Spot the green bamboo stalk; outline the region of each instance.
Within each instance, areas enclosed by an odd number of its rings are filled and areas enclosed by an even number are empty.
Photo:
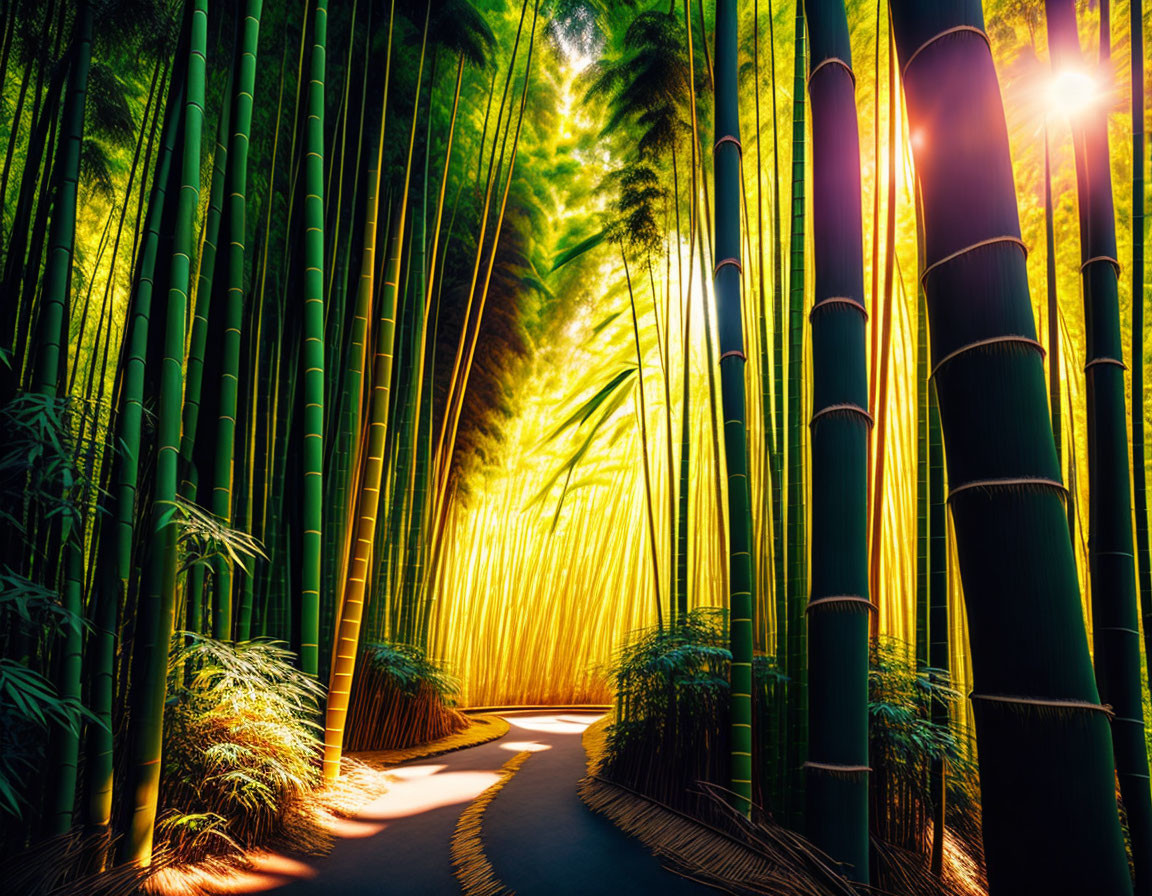
[[[198,429],[210,312],[228,170],[228,151],[233,103],[225,100],[218,123],[208,204],[204,220],[202,242],[194,302],[194,311],[186,367],[181,443],[182,493],[189,501],[196,501],[198,478],[194,465],[194,452]],[[230,72],[225,97],[231,97],[234,91],[234,72]]]
[[[729,612],[731,660],[730,703],[731,788],[735,808],[743,814],[750,814],[752,794],[752,700],[753,606],[749,502],[743,366],[745,362],[741,304],[740,225],[740,140],[737,71],[738,37],[736,0],[717,0],[715,28],[715,114],[714,177],[716,201],[714,290],[716,295],[726,462],[728,485],[730,596]]]
[[[176,223],[160,384],[157,461],[149,560],[141,590],[133,674],[134,691],[140,695],[132,725],[129,802],[132,819],[122,848],[124,861],[150,865],[159,786],[168,651],[173,624],[176,583],[176,543],[172,515],[177,494],[186,306],[190,276],[190,258],[193,248],[193,222],[200,194],[200,154],[204,109],[207,0],[193,0],[186,96],[181,188]]]
[[[34,389],[45,396],[56,396],[67,379],[67,305],[73,265],[76,230],[77,188],[84,131],[85,101],[91,57],[93,11],[88,0],[81,0],[76,16],[67,94],[57,150],[55,198],[40,315],[40,339],[35,366]],[[55,774],[52,784],[48,831],[57,835],[71,829],[75,804],[79,749],[79,727],[55,727],[52,739]],[[60,532],[64,562],[62,601],[64,609],[77,619],[82,613],[82,557],[84,533],[83,520],[70,512],[62,517]],[[76,624],[65,629],[58,678],[58,691],[63,699],[79,700],[81,692],[82,660],[82,630]]]
[[[223,523],[230,526],[232,515],[235,437],[240,367],[240,344],[244,302],[248,149],[250,138],[257,54],[262,0],[246,0],[235,89],[232,99],[232,128],[229,156],[229,216],[228,283],[221,354],[219,412],[213,468],[212,512]],[[232,636],[231,566],[227,558],[218,557],[214,564],[213,635],[218,640],[230,640]]]
[[[315,0],[304,166],[305,186],[304,213],[304,314],[303,343],[304,415],[302,551],[300,615],[300,661],[302,670],[313,676],[318,673],[318,656],[322,529],[323,525],[323,442],[325,382],[324,337],[324,147],[324,90],[327,25],[327,0]]]
[[[945,440],[952,515],[969,624],[984,841],[990,887],[993,893],[1131,893],[1127,864],[1115,803],[1111,743],[1090,660],[1049,417],[1042,356],[1035,335],[1002,99],[979,2],[969,0],[925,4],[909,0],[892,0],[891,9],[911,132],[922,135],[912,146],[922,191],[925,228],[924,274],[936,390]]]
[[[694,85],[692,81],[694,69],[694,55],[691,19],[690,0],[683,0],[686,46],[689,62],[689,94],[691,130],[691,150],[689,186],[690,191],[688,273],[684,283],[688,285],[688,304],[682,307],[682,333],[681,432],[679,466],[679,487],[676,517],[677,544],[676,561],[676,602],[679,618],[686,618],[688,607],[689,545],[688,541],[689,515],[689,491],[691,480],[691,410],[690,387],[691,361],[691,286],[699,215],[698,182],[700,161],[698,155],[698,124],[696,114]]]
[[[776,60],[774,34],[774,18],[772,2],[768,0],[770,81],[772,104],[772,259],[773,281],[772,315],[773,345],[772,357],[773,405],[772,446],[769,459],[771,487],[771,512],[773,532],[773,590],[776,624],[775,651],[779,668],[787,670],[789,616],[787,606],[784,482],[784,430],[785,412],[783,311],[784,305],[784,281],[780,173],[780,153],[776,79]],[[785,810],[787,785],[790,774],[787,764],[788,751],[787,738],[777,736],[772,746],[774,761],[772,772],[774,806]],[[777,732],[785,731],[788,709],[787,691],[775,702],[772,724]]]
[[[795,827],[802,824],[805,779],[801,770],[808,747],[806,644],[806,620],[804,609],[807,600],[806,501],[803,459],[804,349],[805,265],[806,240],[805,221],[806,131],[805,98],[806,55],[804,5],[797,2],[795,18],[792,151],[791,238],[790,249],[786,404],[787,426],[786,444],[787,488],[786,584],[787,644],[786,673],[789,679],[787,709],[787,771],[792,785],[785,790],[789,800],[785,815]]]
[[[950,633],[948,605],[947,507],[944,458],[938,399],[933,385],[928,391],[928,436],[930,508],[929,533],[929,646],[928,661],[935,684],[950,684]],[[933,874],[939,878],[943,871],[946,813],[945,761],[934,757],[930,770],[930,794],[933,810],[933,838],[930,867]],[[931,709],[931,720],[936,726],[949,725],[949,708],[943,700],[934,700]]]
[[[75,241],[77,188],[83,139],[85,102],[91,57],[92,31],[92,9],[89,0],[81,0],[77,11],[76,30],[61,129],[56,152],[57,181],[40,313],[40,343],[37,352],[34,385],[35,390],[47,394],[56,394],[66,368],[66,345],[62,345],[62,329],[66,314],[68,288],[71,277]]]
[[[1131,320],[1132,408],[1132,466],[1134,477],[1133,487],[1138,585],[1143,626],[1146,663],[1152,658],[1152,559],[1150,555],[1144,422],[1144,329],[1145,159],[1143,28],[1142,0],[1130,0],[1131,68],[1131,119],[1133,135],[1132,212],[1132,316]]]
[[[119,451],[115,458],[111,489],[114,508],[101,539],[100,582],[91,652],[93,669],[90,707],[102,724],[90,727],[87,757],[90,786],[88,817],[90,826],[106,829],[111,824],[114,765],[112,720],[116,647],[116,622],[120,606],[127,601],[134,567],[132,553],[135,534],[137,492],[139,479],[145,369],[155,273],[169,180],[184,108],[185,66],[178,61],[173,68],[159,154],[154,174],[145,231],[142,239],[137,281],[129,309],[125,351],[123,352],[119,406],[115,422]]]
[[[642,466],[643,470],[647,513],[650,555],[655,595],[655,602],[658,628],[663,628],[663,617],[661,601],[660,570],[653,502],[653,490],[648,453],[647,413],[643,377],[643,361],[634,294],[625,250],[622,241],[619,246],[628,289],[637,365],[638,395]]]

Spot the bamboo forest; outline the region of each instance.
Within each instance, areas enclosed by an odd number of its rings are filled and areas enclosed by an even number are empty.
[[[1152,344],[1145,249],[1152,16],[1132,0],[0,0],[0,892],[14,896],[277,894],[739,896],[1152,896],[1152,576],[1148,503]]]

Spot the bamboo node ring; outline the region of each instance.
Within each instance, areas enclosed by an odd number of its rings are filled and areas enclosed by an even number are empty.
[[[872,767],[865,765],[852,765],[833,763],[826,763],[811,761],[806,761],[803,765],[804,768],[810,768],[817,771],[824,771],[847,774],[850,773],[867,773],[872,771]]]
[[[722,268],[729,265],[736,267],[737,271],[742,274],[742,266],[739,259],[734,257],[731,257],[723,259],[715,265],[713,274],[714,279]]]
[[[1017,343],[1027,345],[1039,351],[1042,358],[1046,355],[1043,345],[1033,338],[1017,335],[1004,335],[975,341],[962,346],[949,353],[932,367],[930,378],[935,378],[941,367],[958,356],[973,350],[991,345],[1005,343]]]
[[[1084,710],[1094,712],[1102,712],[1111,719],[1115,716],[1110,706],[1076,699],[1036,698],[1012,695],[980,694],[973,692],[968,695],[972,701],[981,701],[1060,709]]]
[[[730,135],[725,135],[715,142],[713,149],[714,155],[724,143],[733,143],[742,157],[742,144],[738,138]]]
[[[738,358],[742,361],[746,361],[747,359],[743,351],[737,349],[724,352],[720,355],[719,360],[721,362],[730,357],[734,357]]]
[[[1115,270],[1118,278],[1122,272],[1122,268],[1120,262],[1115,258],[1105,255],[1097,255],[1089,258],[1083,262],[1080,268],[1081,274],[1085,271],[1087,267],[1095,263],[1106,262],[1112,265]]]
[[[1042,477],[1018,477],[1016,478],[1005,478],[978,480],[960,484],[951,489],[947,501],[951,502],[959,493],[976,488],[1001,488],[1017,486],[1042,486],[1056,490],[1062,495],[1066,495],[1067,491],[1064,485],[1059,481]]]
[[[864,317],[867,322],[868,318],[868,312],[862,303],[854,299],[847,297],[829,297],[816,302],[811,309],[809,313],[809,320],[811,321],[817,311],[833,305],[846,305],[860,312]]]
[[[811,426],[822,416],[828,414],[838,412],[845,412],[855,414],[863,417],[871,429],[874,422],[872,416],[863,408],[857,405],[849,403],[839,403],[826,406],[815,412],[810,419],[809,424]]]
[[[966,32],[974,33],[981,37],[988,46],[991,54],[991,43],[986,32],[979,28],[969,25],[959,25],[944,30],[929,38],[920,45],[909,57],[901,69],[901,75],[902,81],[906,74],[907,70],[915,59],[925,50],[934,43],[944,37],[951,34]]]
[[[921,286],[926,283],[928,275],[937,268],[959,257],[977,249],[1001,243],[1010,243],[1019,247],[1027,259],[1028,254],[1027,245],[1019,237],[1011,235],[1002,235],[982,240],[953,252],[926,266],[920,277]]]
[[[1084,371],[1087,372],[1090,368],[1099,365],[1117,366],[1126,371],[1127,367],[1123,360],[1109,357],[1102,357],[1091,360],[1085,364]]]
[[[805,609],[806,613],[810,611],[816,606],[837,603],[845,603],[858,604],[863,606],[870,612],[878,612],[878,607],[868,598],[855,595],[835,595],[814,599],[809,601]]]
[[[850,66],[846,61],[838,57],[828,57],[812,68],[808,76],[807,84],[811,84],[812,80],[817,73],[826,66],[835,65],[844,69],[848,74],[852,82],[854,89],[856,85],[855,75]]]

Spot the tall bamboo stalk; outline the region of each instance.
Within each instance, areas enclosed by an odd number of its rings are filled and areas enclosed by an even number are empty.
[[[304,210],[304,303],[303,353],[304,411],[302,555],[300,615],[300,663],[303,670],[312,675],[318,674],[318,655],[323,513],[323,453],[325,368],[324,319],[324,137],[327,0],[316,0],[314,10],[304,167],[305,187]]]
[[[120,396],[114,425],[120,449],[113,462],[111,495],[114,511],[107,519],[101,538],[99,565],[101,572],[91,647],[93,674],[91,708],[103,725],[90,727],[87,755],[91,785],[88,814],[89,823],[96,828],[105,828],[111,823],[114,767],[112,720],[118,615],[121,605],[127,601],[134,569],[133,554],[139,481],[146,359],[160,234],[165,208],[169,203],[168,187],[185,105],[186,65],[178,60],[173,69],[159,155],[155,169],[145,229],[141,242],[137,281],[129,305],[125,348],[122,352]]]
[[[1133,135],[1132,154],[1132,316],[1131,320],[1132,408],[1132,467],[1134,475],[1133,491],[1135,514],[1136,562],[1146,661],[1152,658],[1152,559],[1150,555],[1144,420],[1144,316],[1145,290],[1144,285],[1145,197],[1144,59],[1142,0],[1131,0],[1130,10],[1131,60],[1131,123]]]
[[[219,410],[213,469],[212,511],[223,524],[231,525],[234,470],[234,451],[240,370],[240,345],[244,303],[244,283],[248,158],[262,0],[246,0],[231,116],[232,130],[229,156],[229,213],[228,284],[225,305],[218,404]],[[231,639],[233,626],[231,565],[226,558],[220,556],[214,565],[213,637],[223,640]]]
[[[1152,894],[1152,791],[1149,787],[1149,765],[1144,734],[1138,608],[1135,577],[1123,354],[1119,308],[1119,279],[1106,110],[1092,104],[1073,118],[1074,141],[1080,161],[1077,170],[1087,202],[1079,207],[1082,223],[1081,261],[1086,329],[1086,394],[1089,464],[1089,555],[1095,670],[1101,699],[1113,707],[1112,728],[1117,773],[1132,841],[1137,893]],[[1046,17],[1050,55],[1055,69],[1081,66],[1075,6],[1072,0],[1046,0]],[[1107,22],[1101,17],[1101,47],[1106,47]]]
[[[1131,893],[1126,857],[1116,809],[1108,717],[1099,699],[1088,650],[1049,417],[1042,356],[1035,334],[1002,101],[980,5],[969,0],[929,4],[896,0],[890,5],[911,130],[921,136],[912,144],[922,189],[926,262],[923,275],[929,311],[933,372],[947,452],[950,501],[970,631],[974,711],[980,769],[984,842],[991,893]]]
[[[719,333],[721,389],[724,418],[725,453],[728,487],[730,596],[729,613],[731,660],[730,703],[731,788],[736,809],[746,814],[750,811],[752,792],[752,681],[753,607],[749,502],[745,421],[744,369],[745,361],[741,306],[740,163],[741,154],[737,73],[738,33],[736,0],[717,0],[715,30],[715,111],[714,177],[716,201],[714,285]]]
[[[391,245],[376,329],[377,337],[372,375],[371,412],[368,429],[364,472],[357,501],[357,518],[354,542],[336,628],[337,638],[333,656],[325,718],[323,769],[324,780],[331,782],[339,776],[340,760],[370,569],[370,563],[381,503],[380,496],[384,475],[385,447],[388,427],[398,289],[403,238],[402,217],[397,213],[391,222]],[[369,271],[374,269],[375,239],[366,236],[362,265]],[[378,200],[378,180],[370,198]]]
[[[801,769],[806,757],[808,741],[806,628],[805,605],[807,601],[806,496],[803,455],[805,258],[806,252],[806,144],[805,81],[807,72],[804,5],[797,2],[795,15],[792,139],[792,175],[787,367],[787,434],[786,438],[787,494],[786,533],[788,638],[786,668],[788,678],[787,767],[790,776],[788,817],[795,826],[802,822],[804,777]]]
[[[168,652],[172,630],[176,585],[176,539],[172,517],[178,489],[178,480],[185,322],[193,245],[193,222],[199,199],[201,136],[204,116],[205,52],[207,40],[207,0],[193,0],[184,124],[181,189],[179,196],[168,297],[160,385],[157,458],[149,557],[141,590],[132,686],[141,695],[133,721],[129,800],[132,820],[123,847],[124,860],[150,865],[159,786]]]
[[[82,0],[77,10],[67,93],[57,150],[55,192],[39,324],[40,332],[33,388],[45,396],[56,396],[67,381],[68,294],[72,280],[76,232],[77,190],[84,133],[85,103],[91,58],[93,12],[89,0]],[[79,732],[74,728],[57,727],[53,732],[53,757],[55,767],[49,825],[50,833],[62,833],[71,828],[75,802],[79,753]],[[64,563],[61,594],[63,607],[76,619],[82,614],[81,584],[84,531],[83,519],[71,512],[62,517],[60,534]],[[82,632],[78,624],[65,629],[58,677],[60,697],[77,701],[81,696]]]
[[[811,587],[808,605],[808,714],[811,736],[806,772],[807,828],[811,840],[839,863],[850,878],[866,884],[869,880],[868,675],[869,613],[867,515],[867,445],[872,421],[868,409],[859,142],[848,24],[843,0],[805,0],[811,45],[808,81],[812,116],[815,302],[811,312],[813,371],[813,411],[811,419],[812,496]]]

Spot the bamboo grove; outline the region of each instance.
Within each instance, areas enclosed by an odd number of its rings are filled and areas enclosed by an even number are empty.
[[[971,698],[930,704],[933,721],[973,732],[962,751],[977,767],[990,892],[1152,893],[1152,820],[1147,733],[1151,604],[1145,438],[1152,402],[1145,390],[1145,20],[1141,4],[951,0],[947,2],[482,0],[182,0],[10,0],[0,5],[0,415],[0,617],[0,829],[11,852],[78,827],[115,839],[102,865],[151,862],[167,751],[166,706],[196,640],[283,642],[301,673],[324,689],[316,720],[325,782],[339,777],[358,668],[368,644],[400,644],[437,660],[459,680],[464,706],[609,704],[618,649],[641,630],[689,630],[710,607],[721,612],[728,659],[724,775],[739,811],[758,803],[827,852],[851,880],[868,883],[878,814],[869,729],[870,650],[892,642],[927,681]],[[943,832],[950,764],[939,758],[930,767],[932,826]]]

